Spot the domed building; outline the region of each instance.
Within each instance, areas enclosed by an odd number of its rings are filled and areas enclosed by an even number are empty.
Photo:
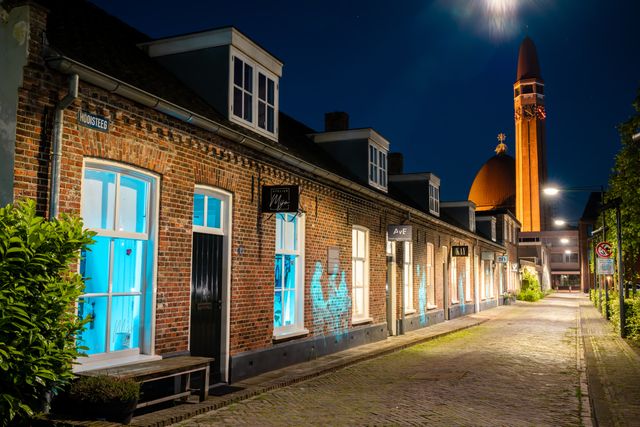
[[[468,199],[475,203],[477,212],[500,209],[507,209],[515,213],[516,190],[515,169],[515,159],[506,153],[507,149],[505,144],[501,142],[496,148],[496,154],[487,161],[480,169],[477,173],[469,192]]]

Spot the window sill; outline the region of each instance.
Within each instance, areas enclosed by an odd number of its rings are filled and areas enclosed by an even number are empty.
[[[405,311],[405,315],[410,314],[408,315],[416,313],[416,310],[414,309],[406,309]]]
[[[438,305],[432,305],[428,304],[427,306],[427,310],[431,310],[439,308],[436,306]]]
[[[113,368],[119,366],[154,361],[162,359],[162,356],[158,355],[142,355],[137,355],[119,358],[115,357],[106,359],[96,360],[92,360],[89,358],[78,359],[79,364],[73,366],[73,371],[75,373],[98,369]]]
[[[273,336],[273,341],[276,342],[285,341],[294,338],[305,336],[309,334],[309,330],[305,328],[304,329],[281,333],[277,334]]]
[[[364,318],[352,319],[352,325],[354,326],[373,322],[373,319],[368,317],[366,318]]]

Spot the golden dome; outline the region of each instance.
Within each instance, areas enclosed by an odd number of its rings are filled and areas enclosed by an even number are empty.
[[[516,187],[515,174],[515,162],[514,158],[506,154],[506,147],[499,146],[500,150],[496,150],[498,154],[490,158],[479,170],[474,180],[469,193],[468,199],[476,204],[476,211],[482,211],[505,208],[515,211],[515,191]]]

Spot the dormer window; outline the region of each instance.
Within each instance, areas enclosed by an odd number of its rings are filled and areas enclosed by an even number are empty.
[[[387,153],[375,144],[370,143],[369,148],[369,184],[375,187],[386,191],[387,187]]]
[[[277,77],[237,53],[232,56],[233,76],[232,101],[230,105],[230,115],[232,119],[244,125],[248,125],[261,133],[271,136],[277,133],[277,94],[278,88]]]
[[[435,215],[439,216],[440,210],[439,189],[439,185],[437,185],[431,181],[429,183],[429,212]]]

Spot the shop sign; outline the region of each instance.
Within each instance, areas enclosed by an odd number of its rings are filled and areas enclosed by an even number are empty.
[[[511,266],[511,271],[516,272],[520,271],[519,270],[518,265],[518,263],[512,263]]]
[[[597,274],[604,275],[613,275],[614,273],[614,259],[601,258],[597,258]]]
[[[486,251],[482,251],[481,254],[481,259],[484,260],[489,260],[493,261],[495,256],[495,254],[494,252]]]
[[[508,256],[504,255],[500,255],[502,256],[498,256],[496,260],[497,263],[508,263]]]
[[[78,114],[77,120],[79,125],[92,129],[108,133],[109,131],[109,120],[105,117],[89,113],[81,110]]]
[[[387,231],[388,241],[412,241],[412,225],[387,225]]]
[[[468,246],[452,246],[452,256],[455,257],[467,257],[468,255]]]
[[[262,197],[261,204],[262,212],[267,213],[298,213],[299,197],[299,186],[295,185],[288,185],[284,186],[262,186]]]

